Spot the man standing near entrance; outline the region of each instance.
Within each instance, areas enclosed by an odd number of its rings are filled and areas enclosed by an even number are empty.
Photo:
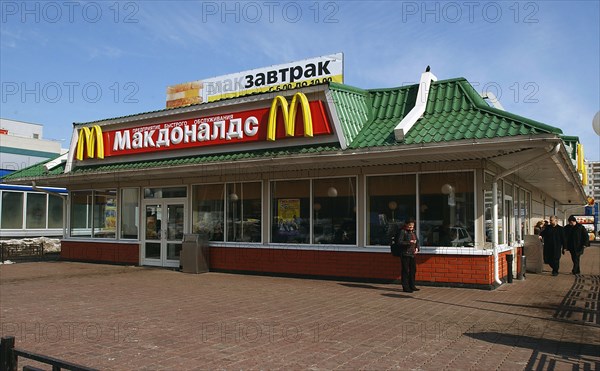
[[[573,263],[572,273],[575,275],[580,274],[580,258],[583,253],[585,247],[589,246],[589,236],[585,227],[577,222],[576,218],[572,214],[568,219],[568,225],[565,226],[564,231],[566,239],[565,248],[570,252]],[[563,252],[564,254],[564,247]]]
[[[544,263],[549,264],[552,269],[552,275],[557,277],[559,270],[559,265],[561,256],[561,252],[565,247],[565,237],[563,227],[557,224],[558,221],[556,216],[550,216],[550,223],[544,228],[539,237],[543,242],[543,249]]]

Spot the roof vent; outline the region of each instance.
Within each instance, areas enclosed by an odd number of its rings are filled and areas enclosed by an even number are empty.
[[[406,134],[412,127],[424,114],[427,104],[431,84],[433,81],[437,81],[437,77],[430,72],[430,66],[427,66],[426,71],[421,75],[418,92],[415,105],[412,109],[401,121],[394,129],[395,139],[399,142],[403,140]]]
[[[62,155],[44,164],[46,171],[48,171],[55,168],[63,163],[67,161],[68,153],[69,152],[67,152]]]
[[[487,100],[491,103],[493,107],[501,110],[505,110],[497,98],[492,92],[488,91],[487,92],[483,92],[480,94],[483,99]]]

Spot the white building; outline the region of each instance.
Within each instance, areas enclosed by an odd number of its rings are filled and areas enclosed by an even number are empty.
[[[66,195],[66,190],[62,188],[35,188],[31,186],[25,186],[5,185],[0,179],[0,238],[52,236],[59,236],[63,234],[63,213],[64,207],[61,195]],[[0,118],[0,177],[18,171],[59,156],[65,152],[61,147],[61,142],[43,139],[43,125]]]

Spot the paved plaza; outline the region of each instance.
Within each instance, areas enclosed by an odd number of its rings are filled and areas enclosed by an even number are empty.
[[[569,255],[563,256],[559,277],[552,277],[547,266],[542,274],[532,274],[491,291],[473,289],[421,286],[421,291],[410,294],[404,293],[398,284],[362,283],[218,273],[190,274],[164,269],[65,262],[34,262],[0,266],[0,320],[2,336],[15,335],[17,347],[103,370],[250,370],[255,369],[334,370],[409,370],[600,370],[600,246],[592,245],[582,258],[582,276],[572,276]],[[39,364],[20,359],[19,366]]]

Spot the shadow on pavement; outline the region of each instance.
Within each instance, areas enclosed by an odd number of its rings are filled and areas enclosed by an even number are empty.
[[[560,362],[562,370],[565,363],[570,365],[572,370],[589,370],[600,369],[600,345],[584,344],[574,342],[553,340],[533,337],[524,335],[517,335],[494,332],[467,332],[464,335],[480,341],[484,341],[495,344],[524,348],[534,350],[524,370],[554,370]]]

